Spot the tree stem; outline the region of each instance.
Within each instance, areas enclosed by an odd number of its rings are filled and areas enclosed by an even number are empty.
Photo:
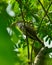
[[[33,65],[43,65],[41,64],[44,60],[44,56],[46,49],[47,48],[43,47],[41,49],[35,58],[34,63]]]

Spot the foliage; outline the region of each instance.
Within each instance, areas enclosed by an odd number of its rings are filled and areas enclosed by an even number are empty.
[[[31,37],[35,38],[33,37],[35,34],[36,33],[32,30],[35,30],[38,37],[42,40],[43,40],[46,35],[47,37],[45,41],[48,41],[49,46],[51,43],[52,45],[52,4],[51,6],[52,2],[51,0],[1,0],[0,3],[0,64],[3,65],[27,65],[32,62],[33,64],[35,56],[37,55],[40,50],[42,46],[36,39],[34,40],[30,38],[28,38]],[[50,62],[50,65],[52,64],[52,58],[49,58],[49,53],[52,52],[52,47],[48,49],[45,51],[45,54],[43,60],[44,64],[42,65],[49,65]],[[24,25],[24,23],[30,27],[34,28],[31,30],[29,27],[29,29],[31,34],[27,33],[26,32],[25,28],[23,27]],[[11,7],[9,7],[9,11],[8,12],[7,8],[10,3]],[[15,16],[11,14],[11,13],[15,14]],[[34,32],[31,33],[31,31],[32,31]],[[28,37],[28,35],[30,36]]]

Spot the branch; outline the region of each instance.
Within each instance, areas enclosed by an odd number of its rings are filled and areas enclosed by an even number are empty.
[[[51,22],[50,18],[47,13],[47,12],[44,7],[40,0],[38,0],[42,7],[44,11],[50,22]],[[50,3],[52,4],[52,2]],[[49,6],[50,7],[52,5]],[[48,9],[49,9],[49,8],[48,8]]]
[[[44,60],[43,59],[45,52],[47,49],[48,48],[42,47],[41,49],[35,58],[34,63],[33,65],[41,65],[41,64]]]
[[[28,58],[28,65],[30,65],[29,59],[30,61],[30,54],[29,49],[30,51],[29,44],[28,37],[26,34],[26,38],[27,46]],[[27,34],[27,32],[25,33]]]
[[[38,33],[41,27],[41,25],[45,16],[47,15],[45,13],[41,21],[39,26],[38,27]],[[48,11],[52,3],[52,2],[51,2],[47,9],[46,13],[48,13]]]

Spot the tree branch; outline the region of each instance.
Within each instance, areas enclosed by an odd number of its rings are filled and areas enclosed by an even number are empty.
[[[51,22],[50,18],[47,13],[47,12],[44,7],[40,0],[38,0],[42,7],[44,11],[50,22]],[[51,2],[51,4],[52,4],[52,3]],[[50,7],[50,6],[49,5],[49,7]],[[49,9],[49,8],[48,7],[48,9]]]
[[[48,49],[46,47],[42,47],[41,49],[35,58],[34,63],[33,65],[42,65],[40,64],[44,61],[44,57],[45,51]]]

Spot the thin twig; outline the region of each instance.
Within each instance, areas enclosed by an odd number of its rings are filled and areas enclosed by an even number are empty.
[[[42,19],[38,28],[38,32],[39,31],[44,18],[46,15],[48,16],[50,22],[50,19],[48,15],[47,14],[49,9],[52,3],[52,1],[48,7],[47,12],[45,9],[40,1],[41,0],[38,0],[42,6],[43,10],[44,8],[45,14]]]
[[[44,11],[50,22],[51,22],[51,21],[47,13],[47,12],[44,7],[40,0],[38,0],[42,7]]]

